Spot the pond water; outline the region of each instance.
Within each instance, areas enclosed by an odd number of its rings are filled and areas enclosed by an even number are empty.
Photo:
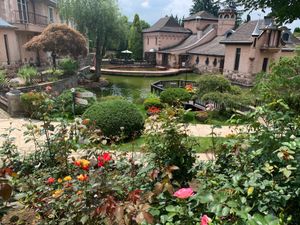
[[[162,80],[185,80],[185,79],[193,81],[199,79],[199,74],[187,73],[188,74],[183,73],[183,74],[173,76],[163,77],[132,77],[124,76],[106,75],[102,76],[107,79],[110,83],[109,87],[102,88],[98,91],[96,91],[98,97],[109,96],[122,96],[129,100],[133,100],[141,98],[145,98],[151,91],[151,84],[157,81]]]

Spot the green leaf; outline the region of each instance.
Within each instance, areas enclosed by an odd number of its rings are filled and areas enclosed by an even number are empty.
[[[204,204],[210,202],[214,201],[214,198],[212,194],[207,192],[203,192],[205,193],[201,194],[200,199],[199,198],[200,203]]]
[[[84,224],[88,221],[89,217],[86,215],[84,215],[80,220],[81,223]]]
[[[166,211],[169,212],[177,212],[177,211],[176,207],[172,205],[168,205],[166,208]]]
[[[224,217],[228,216],[230,212],[230,208],[226,207],[224,207],[222,211],[222,216],[224,216]]]

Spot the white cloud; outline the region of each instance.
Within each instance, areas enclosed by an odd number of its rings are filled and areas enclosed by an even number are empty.
[[[145,8],[149,7],[149,0],[144,0],[141,4],[141,6]]]

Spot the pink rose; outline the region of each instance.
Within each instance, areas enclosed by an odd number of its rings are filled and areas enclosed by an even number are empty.
[[[52,87],[51,86],[47,86],[46,88],[46,92],[51,92],[52,91]]]
[[[200,225],[207,225],[212,221],[211,218],[210,219],[207,215],[203,215],[201,219],[201,221]]]
[[[194,193],[192,189],[193,188],[183,188],[179,189],[179,190],[175,192],[173,196],[174,196],[181,199],[185,199],[191,197]]]

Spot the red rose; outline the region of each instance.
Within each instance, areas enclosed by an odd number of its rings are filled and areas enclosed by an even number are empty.
[[[49,184],[53,184],[55,182],[55,178],[51,177],[49,179],[48,177],[47,183]]]

